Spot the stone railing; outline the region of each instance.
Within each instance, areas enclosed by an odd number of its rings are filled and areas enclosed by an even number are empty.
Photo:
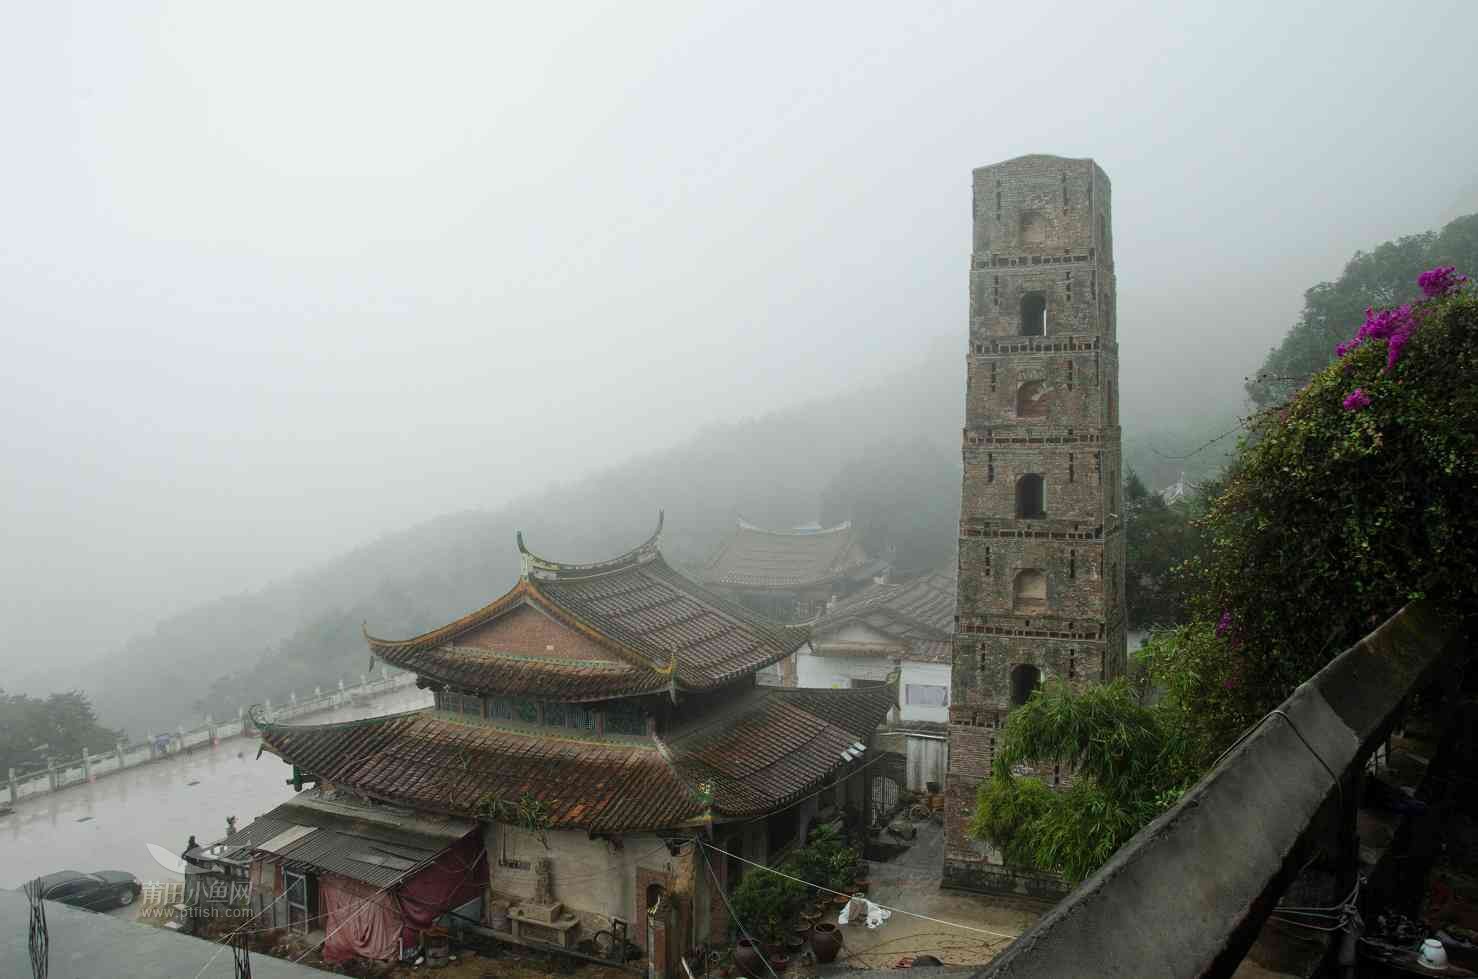
[[[1321,859],[1325,890],[1336,902],[1354,883],[1359,861],[1356,812],[1366,762],[1392,731],[1411,695],[1455,660],[1463,646],[1457,626],[1420,601],[1407,606],[1356,645],[1337,657],[1265,718],[1175,805],[1132,838],[1116,855],[980,973],[979,977],[1221,977],[1235,972],[1280,900],[1317,859]]]
[[[174,732],[157,735],[140,743],[115,745],[114,750],[100,753],[85,752],[82,757],[69,760],[50,760],[45,770],[18,776],[14,768],[9,770],[4,798],[12,805],[26,798],[93,781],[100,777],[244,734],[255,734],[243,706],[235,719],[218,723],[208,716],[204,724],[189,729],[179,726]],[[300,700],[294,692],[286,704],[274,707],[269,699],[264,705],[268,717],[274,720],[286,720],[338,708],[361,700],[370,699],[415,685],[416,674],[386,669],[375,677],[361,676],[359,683],[346,685],[340,680],[337,687],[326,692],[320,689]]]

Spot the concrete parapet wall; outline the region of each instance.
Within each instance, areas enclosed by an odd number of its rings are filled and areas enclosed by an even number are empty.
[[[26,798],[93,781],[100,777],[143,764],[177,751],[198,749],[228,738],[253,733],[241,719],[226,722],[210,723],[189,729],[178,728],[175,733],[167,736],[167,748],[161,752],[152,741],[129,745],[119,745],[114,750],[90,755],[82,759],[54,760],[47,770],[18,775],[11,771],[0,798],[12,804]],[[273,720],[283,720],[305,716],[343,706],[356,698],[372,698],[414,685],[416,678],[414,673],[397,671],[374,679],[366,678],[357,684],[341,687],[270,710]]]
[[[1457,627],[1421,601],[1410,604],[1302,685],[1172,808],[1136,835],[1112,859],[978,975],[983,977],[1142,976],[1173,977],[1227,976],[1236,969],[1277,900],[1315,850],[1352,807],[1365,761],[1391,728],[1407,697],[1421,686],[1460,648]]]
[[[946,856],[943,867],[942,885],[946,887],[993,895],[1020,896],[1056,902],[1068,892],[1068,888],[1061,878],[1020,868],[974,861],[951,860]]]

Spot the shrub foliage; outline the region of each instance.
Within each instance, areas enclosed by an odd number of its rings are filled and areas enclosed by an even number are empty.
[[[1184,564],[1194,622],[1156,635],[1138,655],[1140,687],[1123,682],[1077,691],[1051,681],[1008,718],[993,776],[980,787],[971,833],[1001,848],[1006,861],[1055,871],[1076,882],[1091,872],[1210,767],[1227,745],[1334,657],[1409,600],[1425,596],[1456,615],[1478,608],[1478,508],[1471,503],[1478,480],[1478,300],[1450,266],[1423,272],[1416,284],[1425,299],[1382,310],[1369,309],[1358,332],[1333,350],[1336,359],[1286,402],[1262,412],[1200,524],[1200,552]],[[1070,788],[1054,792],[1030,771],[1046,761],[1072,773]]]

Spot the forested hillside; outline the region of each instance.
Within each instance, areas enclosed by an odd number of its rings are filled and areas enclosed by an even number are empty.
[[[1455,266],[1460,269],[1478,269],[1478,214],[1471,214],[1451,221],[1439,232],[1429,231],[1386,242],[1367,252],[1356,252],[1336,281],[1319,283],[1306,291],[1304,310],[1278,347],[1269,352],[1261,371],[1247,383],[1248,395],[1259,408],[1283,402],[1335,359],[1335,345],[1349,338],[1351,331],[1363,321],[1367,307],[1393,306],[1420,298],[1416,282],[1420,272],[1435,266]]]
[[[895,546],[900,567],[920,569],[951,561],[956,537],[963,366],[958,350],[943,350],[878,384],[835,398],[705,430],[675,447],[653,453],[634,440],[629,462],[573,484],[541,487],[536,474],[510,473],[521,485],[468,490],[470,496],[513,495],[516,502],[498,508],[457,513],[380,539],[329,563],[254,593],[217,600],[162,622],[154,632],[131,640],[79,681],[95,696],[101,718],[136,735],[208,712],[219,718],[267,697],[281,703],[292,689],[300,694],[361,674],[369,666],[361,626],[388,637],[419,633],[483,604],[510,588],[518,572],[514,533],[522,529],[531,548],[554,558],[580,560],[608,556],[642,541],[665,509],[664,549],[673,560],[691,567],[701,564],[740,514],[757,523],[785,526],[813,520],[855,519],[876,547]]]
[[[693,571],[711,553],[739,515],[773,527],[853,519],[874,551],[894,548],[896,566],[904,572],[931,569],[954,559],[959,505],[963,362],[957,349],[937,349],[919,363],[882,381],[848,394],[705,430],[675,447],[652,453],[634,437],[629,462],[568,485],[541,486],[536,473],[509,473],[516,486],[469,488],[468,497],[513,497],[515,502],[495,508],[459,512],[379,539],[324,565],[251,593],[223,598],[163,621],[153,632],[131,639],[80,678],[104,722],[136,736],[202,716],[230,717],[242,706],[355,678],[370,665],[361,627],[387,637],[418,634],[482,605],[509,588],[518,574],[514,534],[522,529],[531,548],[556,559],[586,560],[618,553],[649,535],[659,509],[666,510],[664,549],[671,559]],[[1218,471],[1231,440],[1182,460],[1176,458],[1234,424],[1235,413],[1228,408],[1192,419],[1125,420],[1125,462],[1160,489],[1184,471],[1194,481]]]

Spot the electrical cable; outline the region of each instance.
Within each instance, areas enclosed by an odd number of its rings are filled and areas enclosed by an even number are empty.
[[[886,759],[888,753],[884,752],[879,753],[838,780],[823,786],[808,795],[784,802],[783,808],[788,808],[818,796],[824,792],[844,783],[853,776]],[[755,817],[745,820],[727,821],[723,824],[727,827],[737,827],[764,820],[770,817],[766,816]]]
[[[714,884],[715,889],[720,896],[730,916],[745,939],[757,945],[733,909],[728,897],[712,866],[707,853],[708,845],[696,836],[693,840],[703,858],[707,870]],[[772,979],[780,979],[761,948],[760,955],[762,960]]]
[[[705,849],[711,849],[748,865],[833,895],[852,898],[853,896],[790,875],[771,867],[747,859],[702,841],[697,841]],[[873,902],[868,902],[888,911],[946,926],[1008,940],[1014,940],[1019,936],[1002,933],[949,921]]]
[[[1221,753],[1208,769],[1213,770],[1239,746],[1254,734],[1270,717],[1277,716],[1283,718],[1295,735],[1331,777],[1339,797],[1341,810],[1344,808],[1344,801],[1342,781],[1303,735],[1289,715],[1281,709],[1275,708],[1255,722]]]
[[[273,907],[286,895],[286,890],[284,893],[275,897],[259,911],[236,929],[229,933],[197,973],[194,979],[200,979],[216,958],[227,946],[231,939],[244,930],[246,926]]]

